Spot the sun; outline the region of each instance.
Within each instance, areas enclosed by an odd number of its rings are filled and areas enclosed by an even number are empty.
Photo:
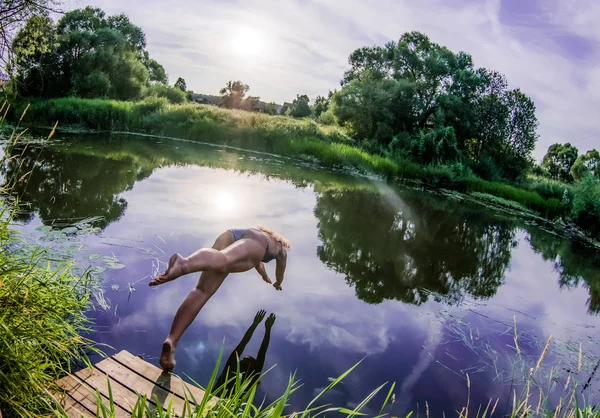
[[[231,43],[234,52],[237,54],[249,56],[255,56],[260,54],[263,50],[265,46],[265,37],[263,33],[255,29],[248,27],[237,27],[234,32]]]

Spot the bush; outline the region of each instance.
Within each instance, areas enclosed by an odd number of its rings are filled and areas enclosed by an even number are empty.
[[[573,194],[574,194],[571,214],[577,225],[589,232],[596,238],[600,238],[600,182],[591,175],[587,175],[574,187]]]
[[[497,181],[501,179],[502,175],[502,171],[492,159],[492,158],[488,156],[484,156],[477,161],[470,163],[471,168],[476,175],[485,180],[492,181]]]
[[[186,100],[186,93],[179,88],[173,87],[160,83],[153,83],[145,89],[142,95],[143,98],[152,97],[162,97],[166,98],[170,102],[176,104],[184,103]]]
[[[333,111],[333,108],[331,108],[326,111],[322,113],[321,114],[318,118],[318,122],[324,125],[333,125],[337,124],[337,119]]]

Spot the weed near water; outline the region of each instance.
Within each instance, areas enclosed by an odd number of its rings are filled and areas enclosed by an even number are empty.
[[[18,202],[6,202],[13,179],[4,179],[6,184],[0,191],[0,304],[2,308],[0,312],[0,410],[5,418],[16,416],[35,417],[54,409],[54,403],[50,393],[55,380],[77,362],[87,363],[86,350],[93,350],[91,342],[80,335],[87,330],[88,322],[84,314],[89,305],[90,283],[88,279],[74,276],[70,271],[71,263],[66,259],[58,260],[48,249],[25,243],[12,228],[11,224]],[[8,150],[0,160],[3,165],[10,156],[10,147],[16,143],[20,135],[14,129],[7,141]],[[26,177],[28,173],[23,173],[19,179]]]

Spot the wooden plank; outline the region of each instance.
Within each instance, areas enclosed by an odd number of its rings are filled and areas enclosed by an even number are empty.
[[[109,398],[109,392],[108,388],[107,375],[94,367],[92,368],[88,368],[78,371],[75,376],[95,390],[97,389],[104,397]],[[132,391],[128,388],[111,379],[110,380],[110,386],[114,403],[126,411],[131,414],[134,407],[137,402],[137,394]]]
[[[156,396],[165,410],[167,405],[172,402],[173,409],[177,415],[181,415],[186,408],[186,404],[184,400],[158,385],[154,382],[141,375],[134,373],[128,368],[113,359],[107,359],[94,366],[120,384],[141,395],[143,395],[156,406],[154,400]]]
[[[77,380],[72,375],[68,375],[56,382],[68,393],[64,394],[67,395],[87,410],[91,415],[88,416],[96,417],[97,408],[97,395],[93,389],[82,382]],[[115,406],[115,412],[114,416],[118,418],[130,418],[131,414],[119,406]],[[110,400],[106,397],[101,395],[101,399],[104,405],[108,407],[110,406]]]
[[[182,399],[189,399],[191,402],[190,392],[197,403],[200,403],[205,393],[202,389],[190,384],[186,384],[181,378],[171,373],[165,373],[159,368],[124,350],[111,357],[115,360],[141,376],[155,383],[161,387],[175,394]],[[217,400],[213,399],[209,403],[210,406]]]

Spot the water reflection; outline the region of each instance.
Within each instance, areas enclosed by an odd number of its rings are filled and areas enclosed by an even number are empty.
[[[368,303],[379,303],[387,299],[393,299],[409,303],[420,304],[428,300],[431,292],[443,295],[448,302],[459,302],[466,294],[480,298],[491,298],[504,280],[504,274],[511,258],[511,249],[516,245],[514,226],[508,221],[493,217],[481,223],[481,214],[476,212],[459,211],[449,205],[445,207],[426,197],[415,197],[408,194],[401,199],[391,190],[358,190],[329,191],[319,194],[314,212],[319,221],[319,236],[323,243],[318,249],[319,259],[329,267],[345,275],[348,284],[355,287],[357,296]]]
[[[263,339],[256,357],[247,355],[242,358],[243,351],[252,338],[254,332],[266,315],[266,311],[260,309],[255,316],[253,321],[239,343],[229,356],[225,364],[217,382],[217,387],[225,386],[227,391],[232,391],[236,385],[237,372],[239,369],[240,383],[249,388],[253,386],[260,376],[263,370],[267,351],[269,346],[271,331],[276,319],[275,313],[271,313],[265,322],[265,331]]]

